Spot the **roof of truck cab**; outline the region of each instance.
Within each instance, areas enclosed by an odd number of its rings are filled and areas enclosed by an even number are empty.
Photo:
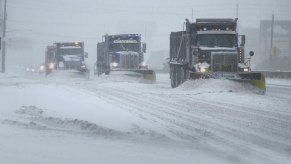
[[[237,23],[238,18],[234,19],[230,18],[197,18],[196,21],[196,23]]]
[[[113,35],[107,35],[110,37],[114,36],[117,37],[132,36],[140,36],[140,34],[117,34]]]
[[[197,34],[238,34],[234,31],[230,31],[218,30],[212,30],[210,31],[197,31]]]

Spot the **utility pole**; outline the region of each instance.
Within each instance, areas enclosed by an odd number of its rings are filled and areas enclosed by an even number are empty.
[[[272,18],[271,29],[271,35],[270,48],[270,57],[272,61],[272,54],[273,46],[273,42],[274,28],[274,14],[272,14]]]
[[[239,4],[236,4],[236,18],[240,17],[239,16]]]
[[[193,19],[194,16],[194,11],[192,7],[192,23],[194,20],[193,21],[194,17]]]
[[[2,60],[1,65],[1,73],[5,73],[5,50],[6,46],[5,48],[6,44],[5,45],[6,37],[6,27],[7,13],[6,8],[7,0],[4,0],[4,6],[3,4],[4,10],[3,17],[3,21],[2,26],[3,24],[2,35],[2,58],[1,62]]]
[[[144,36],[144,40],[146,43],[147,35],[147,25],[145,25],[145,31]]]
[[[237,23],[237,32],[239,32],[239,21],[241,21],[237,18],[239,17],[239,4],[236,4],[236,18],[238,19]]]

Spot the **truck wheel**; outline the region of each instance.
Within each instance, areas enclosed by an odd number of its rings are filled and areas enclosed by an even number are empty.
[[[183,84],[186,80],[188,75],[187,74],[187,69],[184,67],[182,67],[183,75],[182,79],[183,77],[182,81],[183,79]]]
[[[176,67],[172,65],[171,67],[170,65],[170,72],[171,86],[172,88],[176,88],[177,86],[176,71]]]
[[[181,77],[183,76],[181,74],[182,70],[181,72],[181,67],[176,67],[176,72],[177,82],[177,86],[181,84]]]
[[[110,71],[111,70],[109,65],[108,64],[105,68],[105,75],[109,75]]]

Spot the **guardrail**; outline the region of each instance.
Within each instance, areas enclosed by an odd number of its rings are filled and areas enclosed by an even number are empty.
[[[255,72],[260,72],[264,73],[265,76],[271,78],[291,78],[291,71],[257,71]]]

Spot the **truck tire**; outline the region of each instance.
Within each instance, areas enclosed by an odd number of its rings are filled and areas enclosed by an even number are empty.
[[[176,66],[172,65],[170,67],[170,72],[171,86],[172,88],[176,88],[177,86],[177,80],[176,76],[177,78],[176,73]]]
[[[182,75],[183,77],[182,72],[182,67],[180,66],[176,66],[176,70],[177,82],[177,86],[179,86],[182,82]]]
[[[187,72],[188,74],[187,69],[186,67],[182,67],[183,74],[182,79],[182,83],[184,83],[187,79],[188,75]]]
[[[105,68],[105,75],[109,75],[110,71],[110,66],[107,65]]]

